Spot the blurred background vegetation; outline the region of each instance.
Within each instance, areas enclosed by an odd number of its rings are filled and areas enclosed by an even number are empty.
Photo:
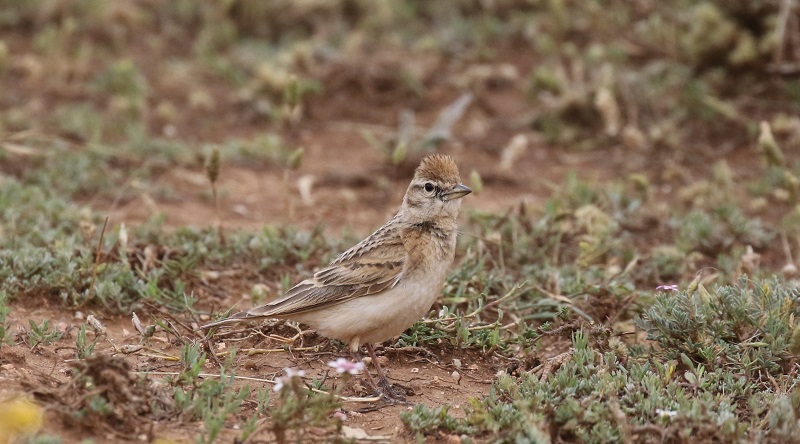
[[[224,137],[218,133],[257,121],[274,123],[290,117],[284,105],[305,100],[307,95],[326,98],[344,88],[377,109],[401,101],[411,106],[443,100],[429,93],[444,86],[472,91],[480,99],[506,84],[526,95],[515,124],[527,124],[553,142],[581,149],[596,149],[621,143],[633,150],[689,151],[713,143],[716,152],[753,139],[759,119],[774,120],[782,134],[790,130],[800,92],[797,76],[797,15],[792,2],[658,1],[469,0],[446,2],[405,1],[313,0],[286,1],[226,0],[199,3],[190,1],[4,0],[0,6],[0,67],[3,76],[2,127],[7,138],[20,131],[39,131],[82,142],[128,141],[131,131],[197,141]]]

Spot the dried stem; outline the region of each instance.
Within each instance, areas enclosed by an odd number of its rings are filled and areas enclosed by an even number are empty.
[[[791,11],[793,7],[794,0],[782,0],[781,3],[779,13],[776,22],[775,34],[777,45],[775,49],[774,62],[776,65],[780,65],[784,60],[785,39],[788,20],[789,20]]]

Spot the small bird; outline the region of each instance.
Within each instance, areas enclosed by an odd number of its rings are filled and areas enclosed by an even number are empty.
[[[456,162],[448,155],[432,154],[425,157],[417,168],[397,214],[372,234],[340,255],[327,266],[292,288],[283,297],[264,305],[200,327],[206,329],[223,324],[259,318],[289,319],[309,326],[323,336],[347,342],[355,355],[362,344],[366,346],[378,373],[381,387],[376,386],[367,372],[367,377],[377,391],[391,401],[401,399],[401,395],[394,393],[375,356],[372,344],[397,336],[426,314],[439,295],[448,270],[454,259],[457,233],[457,220],[462,198],[472,191],[462,184]]]

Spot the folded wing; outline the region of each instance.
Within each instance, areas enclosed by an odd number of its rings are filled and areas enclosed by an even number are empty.
[[[397,225],[390,222],[355,246],[342,254],[327,267],[319,271],[311,278],[303,281],[292,288],[281,298],[266,305],[246,311],[248,317],[283,316],[321,309],[351,299],[379,293],[393,287],[399,280],[405,267],[406,255]]]

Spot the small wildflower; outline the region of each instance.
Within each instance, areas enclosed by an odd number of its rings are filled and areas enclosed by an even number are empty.
[[[664,418],[672,418],[676,416],[677,416],[677,411],[661,409],[656,409],[655,411],[658,416]]]
[[[305,371],[303,370],[299,370],[292,368],[285,368],[284,370],[286,378],[301,377],[299,378],[305,377]]]
[[[347,373],[353,375],[361,373],[365,368],[364,362],[353,362],[341,357],[334,361],[328,362],[328,366],[335,368],[338,374]]]
[[[293,368],[285,368],[284,371],[285,375],[275,379],[275,385],[272,389],[276,392],[280,392],[286,384],[290,382],[292,378],[296,377],[301,378],[305,376],[305,370],[297,370]]]
[[[669,291],[673,291],[678,292],[679,290],[678,286],[674,284],[672,285],[661,285],[657,287],[656,286],[656,290]]]

